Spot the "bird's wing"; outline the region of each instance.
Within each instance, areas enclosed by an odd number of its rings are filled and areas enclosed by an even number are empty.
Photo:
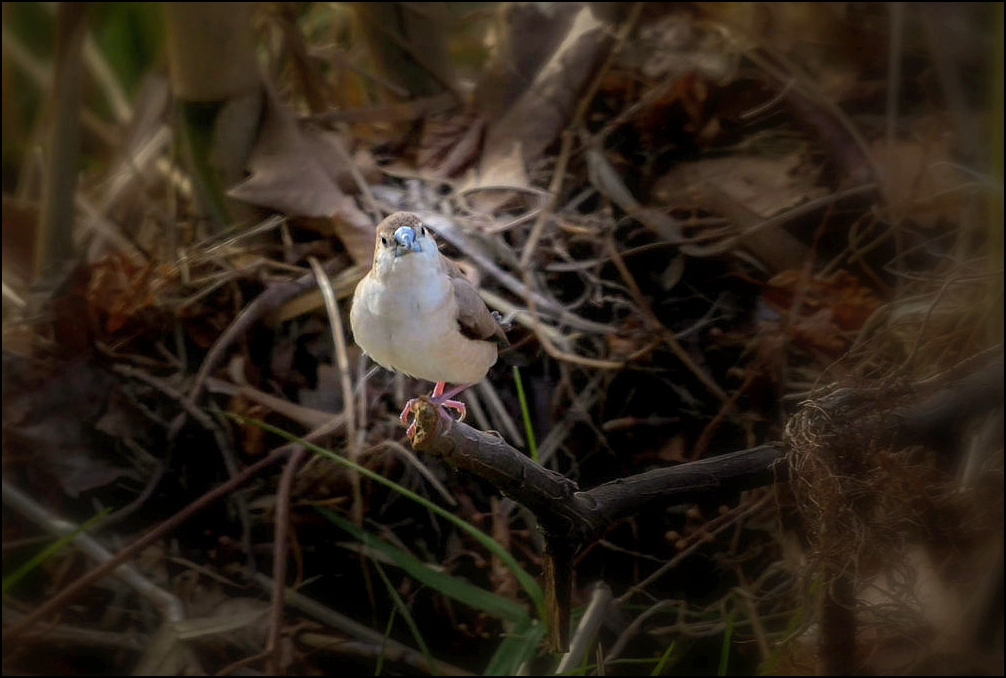
[[[497,320],[491,313],[475,288],[458,270],[458,276],[450,275],[458,308],[458,321],[461,332],[469,338],[496,342],[499,347],[504,348],[510,345],[503,329]]]

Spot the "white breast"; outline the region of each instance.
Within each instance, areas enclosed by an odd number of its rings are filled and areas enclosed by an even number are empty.
[[[370,274],[360,281],[355,292],[350,317],[356,343],[379,364],[386,368],[431,381],[466,384],[480,381],[497,358],[497,348],[492,342],[469,339],[460,333],[457,318],[457,307],[450,278],[440,271],[424,265],[420,258],[409,255],[396,260],[396,270],[382,282]]]

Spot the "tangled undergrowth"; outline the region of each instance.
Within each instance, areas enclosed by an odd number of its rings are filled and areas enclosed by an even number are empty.
[[[765,445],[780,449],[775,486],[704,497],[619,518],[571,557],[575,660],[589,672],[1001,672],[1002,668],[1002,192],[980,173],[995,145],[955,114],[1002,114],[985,65],[990,10],[968,6],[928,34],[887,6],[675,6],[636,4],[595,17],[590,7],[518,5],[474,10],[451,28],[452,59],[467,90],[402,95],[401,73],[361,50],[373,7],[262,5],[251,34],[265,61],[253,150],[217,195],[197,158],[198,123],[220,111],[184,98],[152,61],[114,118],[102,121],[91,97],[116,89],[107,81],[83,99],[84,170],[69,203],[79,231],[75,257],[33,273],[23,232],[48,220],[34,155],[14,142],[29,136],[4,108],[4,142],[21,153],[4,165],[4,669],[37,673],[164,672],[516,672],[520,665],[556,668],[540,641],[540,592],[530,583],[549,563],[538,515],[506,498],[486,479],[414,453],[397,416],[403,402],[429,386],[376,368],[352,343],[346,316],[354,286],[370,265],[374,223],[397,209],[418,212],[494,309],[511,321],[510,349],[484,381],[464,394],[474,427],[493,432],[582,489]],[[18,43],[31,32],[6,31],[4,59],[17,59],[16,86],[46,91]],[[39,543],[95,517],[84,540],[32,562]],[[287,447],[287,439],[251,419],[312,440],[361,466]],[[118,556],[133,574],[67,591]],[[435,32],[428,26],[418,61],[436,67]],[[963,25],[971,32],[954,55],[939,49]],[[29,8],[5,6],[5,29],[22,21]],[[934,7],[911,7],[911,19],[932,26]],[[492,536],[489,546],[443,513]],[[906,38],[898,68],[877,45],[897,50]]]

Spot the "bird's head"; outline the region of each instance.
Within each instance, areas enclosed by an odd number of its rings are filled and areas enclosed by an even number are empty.
[[[373,272],[379,277],[388,276],[406,260],[410,259],[410,265],[421,265],[426,262],[435,267],[439,266],[439,252],[432,234],[417,214],[406,212],[398,212],[384,219],[377,227],[373,265]]]

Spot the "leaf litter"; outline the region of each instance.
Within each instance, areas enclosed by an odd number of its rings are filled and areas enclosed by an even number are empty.
[[[151,260],[137,262],[107,238],[79,263],[74,282],[53,295],[53,317],[27,315],[6,291],[27,289],[25,254],[8,248],[5,180],[4,479],[29,488],[49,512],[83,522],[97,505],[120,508],[138,501],[140,509],[96,536],[119,547],[282,444],[267,433],[195,412],[237,411],[304,435],[314,423],[345,414],[339,369],[319,297],[307,300],[308,255],[327,261],[343,315],[355,282],[370,265],[375,217],[397,210],[415,210],[442,228],[442,251],[475,271],[487,298],[514,321],[510,355],[531,395],[530,424],[550,465],[586,487],[665,465],[788,438],[801,474],[795,500],[745,494],[737,505],[674,507],[618,524],[577,556],[574,606],[599,579],[650,608],[633,623],[615,616],[605,644],[634,659],[661,653],[673,639],[691,670],[716,622],[732,615],[731,669],[784,660],[805,670],[819,661],[809,617],[807,580],[852,571],[861,585],[861,642],[886,673],[950,663],[971,651],[968,668],[988,666],[971,638],[907,650],[898,641],[940,631],[913,601],[953,591],[959,608],[990,563],[987,546],[1002,535],[1002,444],[974,434],[968,456],[981,470],[962,491],[956,471],[924,451],[835,442],[835,424],[810,415],[823,387],[853,386],[878,389],[856,412],[886,412],[918,384],[1002,341],[1002,267],[984,220],[988,191],[959,158],[961,131],[941,108],[926,57],[906,58],[898,83],[873,84],[891,74],[876,41],[898,27],[882,8],[763,5],[670,9],[650,4],[600,17],[587,7],[504,6],[490,12],[495,42],[465,104],[412,118],[381,99],[358,45],[325,33],[320,4],[299,16],[307,50],[270,52],[269,76],[291,85],[266,89],[264,117],[245,177],[228,195],[282,218],[248,237],[201,238],[199,209],[166,150],[136,181],[143,191],[122,191],[106,204],[95,187],[130,165],[124,157],[90,168],[80,190]],[[179,527],[151,553],[153,578],[180,597],[188,617],[157,650],[116,656],[102,671],[152,667],[219,672],[255,660],[278,631],[285,671],[312,672],[367,666],[371,656],[349,620],[383,630],[393,611],[367,565],[347,556],[314,505],[360,514],[381,539],[447,573],[526,604],[509,574],[475,542],[381,486],[364,482],[356,495],[352,473],[314,458],[282,497],[278,467]],[[439,495],[403,454],[396,407],[427,386],[376,370],[351,346],[349,360],[361,463],[422,494]],[[503,625],[388,568],[392,583],[420,624],[433,656],[474,671],[486,666]],[[455,513],[497,537],[533,575],[541,572],[542,543],[533,520],[481,480],[425,458],[426,471],[458,502]],[[137,595],[120,588],[114,616],[99,593],[82,598],[60,625],[161,636]],[[508,364],[465,395],[488,427],[503,430],[520,411]],[[248,566],[268,572],[274,551],[289,557],[298,602],[278,628]],[[47,572],[13,592],[25,612],[59,587]],[[904,92],[894,139],[884,127],[886,87]],[[5,543],[32,538],[39,534],[5,508]],[[145,130],[169,121],[162,107],[133,107]],[[272,531],[279,511],[290,511],[290,534],[279,551]],[[28,653],[6,660],[11,668],[48,669]],[[343,635],[344,649],[319,648],[319,631]],[[320,61],[332,43],[354,70]],[[419,671],[421,660],[403,651],[387,661]],[[315,110],[325,95],[347,121]],[[877,581],[905,576],[903,584],[865,594]],[[345,446],[343,427],[325,438],[333,449]],[[983,112],[994,104],[982,95],[965,102]],[[396,623],[391,638],[411,645],[411,635]],[[842,529],[855,533],[855,548],[843,552]],[[345,88],[316,87],[318,77],[344,82]],[[85,671],[77,653],[66,654],[73,671]],[[268,291],[280,302],[249,306]],[[669,561],[675,576],[650,578]],[[930,587],[912,589],[912,572]]]

